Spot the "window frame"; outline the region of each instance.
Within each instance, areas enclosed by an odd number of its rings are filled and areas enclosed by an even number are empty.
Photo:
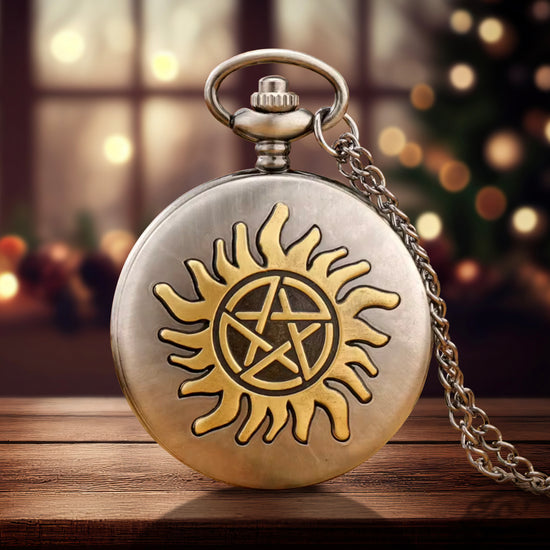
[[[135,34],[135,46],[132,56],[132,79],[129,87],[105,88],[85,88],[38,86],[33,81],[32,41],[34,0],[18,0],[3,3],[0,21],[0,103],[2,110],[0,124],[0,231],[5,232],[12,228],[18,211],[24,208],[32,226],[36,226],[37,217],[36,190],[34,179],[34,168],[37,146],[34,133],[34,107],[41,99],[50,98],[78,100],[103,99],[123,100],[129,104],[131,112],[130,138],[134,146],[134,154],[129,163],[130,193],[127,203],[127,211],[120,214],[126,216],[132,229],[136,231],[140,230],[145,210],[144,149],[142,106],[149,97],[195,99],[203,98],[203,89],[195,87],[152,88],[145,85],[142,76],[142,63],[144,36],[144,0],[134,0],[130,3],[132,22]],[[363,30],[371,27],[371,2],[357,0],[355,24],[359,26],[354,47],[358,76],[350,90],[351,95],[360,105],[358,123],[366,141],[372,141],[373,112],[379,99],[407,98],[408,90],[383,86],[373,80],[369,65],[371,59],[369,33]],[[275,1],[238,0],[236,20],[237,48],[239,52],[276,46]],[[251,93],[256,89],[258,78],[275,71],[271,65],[262,65],[242,71],[232,87],[224,87],[224,96],[235,100],[246,106]],[[255,161],[254,149],[246,141],[238,140],[239,166],[253,166]],[[306,105],[308,99],[319,95],[318,90],[313,89],[302,92],[302,103]]]

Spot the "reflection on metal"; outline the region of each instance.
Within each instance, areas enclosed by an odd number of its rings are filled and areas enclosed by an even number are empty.
[[[321,230],[315,226],[285,251],[281,245],[281,232],[289,217],[289,208],[280,202],[275,207],[258,234],[258,248],[265,261],[259,264],[251,253],[247,225],[242,223],[235,224],[233,241],[234,257],[232,262],[227,258],[225,242],[219,238],[215,243],[214,276],[209,273],[204,263],[198,260],[187,260],[186,264],[192,275],[199,300],[193,301],[180,297],[169,284],[160,283],[154,286],[155,294],[173,316],[184,324],[206,322],[197,332],[164,328],[158,333],[161,340],[196,352],[192,357],[170,354],[169,362],[202,375],[183,382],[179,390],[180,397],[196,395],[220,395],[216,408],[193,422],[193,434],[200,436],[234,422],[239,415],[243,395],[247,396],[249,404],[248,416],[236,436],[238,444],[247,444],[268,417],[271,423],[264,436],[264,442],[272,442],[292,417],[293,435],[299,443],[307,443],[311,424],[318,406],[329,414],[333,438],[343,442],[350,437],[348,402],[344,394],[326,383],[333,380],[347,386],[360,402],[367,403],[372,396],[352,365],[359,366],[372,378],[379,372],[360,344],[381,347],[389,341],[389,337],[356,317],[365,308],[395,309],[400,301],[398,294],[360,285],[338,300],[338,293],[345,284],[370,271],[369,263],[362,260],[328,272],[334,261],[348,254],[344,247],[312,256],[313,251],[322,239]]]

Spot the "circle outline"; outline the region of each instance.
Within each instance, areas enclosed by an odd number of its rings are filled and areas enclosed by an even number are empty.
[[[240,386],[253,393],[260,395],[279,396],[296,394],[314,385],[327,371],[335,360],[340,343],[340,327],[339,316],[333,303],[323,290],[312,280],[300,274],[286,270],[269,269],[255,273],[244,278],[228,290],[218,305],[214,317],[211,330],[213,346],[220,367]],[[223,314],[227,312],[226,305],[236,292],[254,280],[275,275],[282,277],[294,278],[308,285],[324,302],[330,313],[333,326],[334,330],[330,352],[324,364],[310,380],[305,381],[296,388],[291,388],[287,390],[266,390],[249,384],[236,374],[227,363],[220,344],[220,320]]]

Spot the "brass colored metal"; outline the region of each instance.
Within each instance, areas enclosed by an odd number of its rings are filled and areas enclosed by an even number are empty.
[[[187,260],[186,265],[192,275],[199,300],[189,300],[181,296],[167,283],[157,283],[153,291],[172,316],[186,327],[190,323],[205,322],[196,333],[164,328],[158,334],[162,341],[196,351],[192,357],[170,354],[169,361],[199,375],[183,382],[177,394],[182,398],[195,395],[220,395],[220,401],[209,413],[196,419],[192,428],[195,435],[200,436],[233,423],[239,415],[241,399],[245,395],[249,402],[249,415],[235,436],[238,444],[247,444],[268,417],[271,423],[263,435],[265,443],[271,443],[291,418],[294,436],[299,443],[307,443],[316,407],[324,408],[330,419],[333,437],[340,442],[350,438],[348,402],[344,395],[326,383],[332,380],[345,384],[362,404],[371,400],[371,393],[351,365],[359,366],[370,378],[378,375],[378,370],[360,344],[383,347],[391,338],[358,318],[358,314],[366,308],[395,309],[400,301],[398,294],[360,285],[338,300],[338,294],[344,285],[370,271],[370,264],[363,260],[330,270],[332,263],[348,254],[344,247],[322,253],[311,259],[313,250],[322,240],[321,230],[315,226],[285,251],[281,244],[281,233],[289,215],[288,206],[278,203],[258,233],[258,248],[265,260],[262,265],[251,254],[247,225],[241,222],[235,225],[233,238],[234,262],[228,260],[225,241],[219,239],[215,242],[213,268],[218,277],[210,274],[205,264],[198,260]]]

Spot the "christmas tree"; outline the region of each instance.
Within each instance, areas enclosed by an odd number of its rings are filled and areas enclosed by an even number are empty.
[[[550,267],[550,242],[547,231],[550,182],[550,1],[519,2],[514,0],[478,1],[455,1],[448,27],[433,32],[434,65],[431,82],[420,83],[411,90],[411,103],[425,133],[422,144],[408,143],[401,151],[399,177],[415,183],[432,201],[432,213],[418,219],[419,232],[429,241],[441,238],[440,230],[449,244],[454,261],[466,260],[482,265],[497,261],[517,251],[527,252],[533,262],[543,268]]]

